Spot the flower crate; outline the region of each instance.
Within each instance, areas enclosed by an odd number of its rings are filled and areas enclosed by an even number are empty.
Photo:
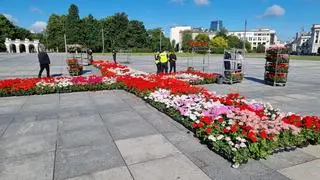
[[[288,53],[288,51],[285,47],[275,46],[267,50],[265,68],[264,80],[266,84],[274,86],[284,86],[286,85],[289,67],[289,63],[290,57]]]
[[[241,50],[233,49],[224,52],[224,75],[224,82],[230,84],[236,83],[238,82],[242,82],[244,75],[243,68],[244,70],[243,63],[244,59],[242,55],[242,51]]]
[[[78,76],[82,74],[83,72],[83,65],[81,65],[79,64],[79,60],[75,58],[69,58],[71,59],[67,59],[66,62],[68,66],[68,70],[70,75],[73,76]]]

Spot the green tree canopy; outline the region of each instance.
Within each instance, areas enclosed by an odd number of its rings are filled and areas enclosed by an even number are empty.
[[[263,44],[259,44],[257,47],[257,51],[256,49],[257,53],[265,53],[265,46]]]
[[[190,30],[186,30],[182,32],[182,50],[184,51],[188,51],[189,49],[189,42],[192,41],[193,41],[192,35],[192,31]]]
[[[58,48],[60,52],[65,50],[64,40],[65,28],[66,16],[64,15],[60,16],[55,14],[52,14],[49,18],[49,19],[46,32],[47,33],[48,49],[54,49]]]
[[[226,39],[220,36],[218,36],[214,37],[210,42],[209,45],[212,50],[213,53],[223,53],[224,49],[227,48],[228,48],[228,43]]]
[[[67,17],[66,15],[65,28],[67,40],[67,44],[82,44],[82,40],[84,39],[83,34],[83,29],[81,26],[81,22],[80,20],[78,7],[75,4],[70,4],[72,5],[69,8]]]

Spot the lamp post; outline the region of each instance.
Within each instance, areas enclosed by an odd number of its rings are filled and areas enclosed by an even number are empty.
[[[160,41],[159,45],[160,43],[159,52],[163,52],[161,51],[162,41],[162,33],[164,33],[162,28],[158,28],[160,29]]]

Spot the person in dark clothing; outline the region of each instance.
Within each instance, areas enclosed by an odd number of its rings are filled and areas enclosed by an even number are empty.
[[[170,74],[172,71],[172,69],[175,74],[176,72],[176,62],[177,58],[175,53],[173,51],[172,54],[171,52],[169,56],[170,70]]]
[[[161,69],[160,56],[158,51],[157,53],[155,53],[154,57],[156,66],[157,68],[157,74],[161,73],[162,70]]]
[[[38,78],[41,78],[42,73],[44,69],[46,69],[47,75],[47,77],[50,77],[50,69],[49,64],[50,66],[50,60],[48,55],[42,48],[38,54],[38,58],[40,66],[40,70],[38,76]]]
[[[113,50],[112,53],[114,63],[118,63],[116,61],[116,54],[117,54],[116,50]]]
[[[91,65],[93,61],[93,57],[92,54],[93,54],[91,49],[89,49],[87,53],[88,55],[88,65]]]

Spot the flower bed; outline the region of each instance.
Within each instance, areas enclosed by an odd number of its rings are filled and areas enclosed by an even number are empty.
[[[38,94],[61,93],[74,92],[78,91],[101,90],[105,90],[112,89],[121,88],[121,85],[117,83],[114,78],[110,78],[99,76],[90,76],[86,77],[78,76],[70,77],[46,78],[35,78],[19,79],[21,78],[0,80],[0,97],[10,96],[33,95]]]
[[[272,153],[287,150],[291,150],[298,146],[304,146],[308,144],[320,144],[320,117],[301,116],[297,114],[288,113],[282,113],[279,109],[274,109],[271,105],[260,102],[248,101],[243,97],[238,94],[229,94],[224,96],[212,93],[201,87],[191,85],[186,82],[170,76],[149,74],[134,70],[122,65],[99,61],[95,61],[92,63],[99,67],[104,77],[98,76],[80,77],[50,78],[36,79],[38,78],[24,79],[0,80],[0,96],[40,94],[92,90],[99,90],[119,88],[135,94],[143,99],[161,111],[167,114],[191,130],[205,143],[213,150],[234,163],[234,167],[238,167],[240,163],[245,163],[251,158],[256,159],[265,158]]]
[[[320,117],[305,117],[295,114],[286,114],[268,104],[253,101],[249,102],[238,94],[230,94],[223,96],[213,94],[202,88],[193,86],[173,78],[154,78],[157,76],[147,76],[135,77],[128,75],[117,77],[118,82],[123,83],[126,90],[135,94],[144,99],[159,110],[167,114],[188,128],[193,130],[198,137],[212,149],[234,163],[234,167],[236,167],[252,158],[255,159],[265,158],[270,154],[287,150],[292,150],[299,146],[303,146],[307,144],[320,144]]]

